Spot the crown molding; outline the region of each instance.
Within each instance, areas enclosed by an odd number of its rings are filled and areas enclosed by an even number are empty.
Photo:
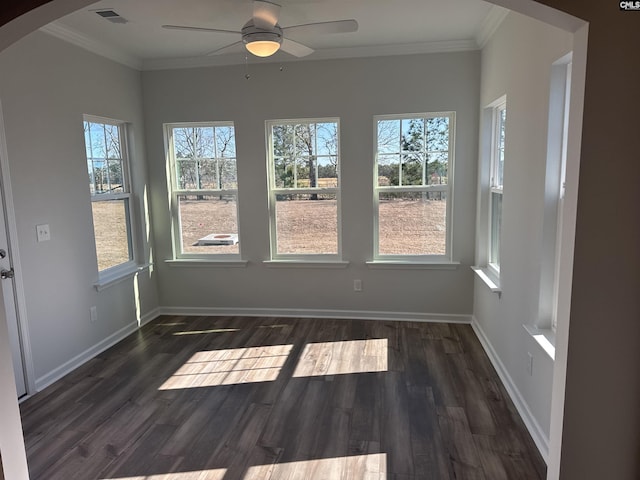
[[[245,63],[245,54],[235,54],[143,60],[65,26],[58,22],[53,22],[39,29],[43,32],[96,54],[137,70],[147,71],[218,66],[240,65]],[[369,46],[324,49],[315,51],[309,56],[298,58],[280,53],[268,58],[252,58],[252,63],[274,63],[367,57],[441,53],[457,52],[478,50],[478,39],[474,40],[462,40]],[[482,26],[487,25],[494,9],[508,11],[494,6]],[[504,15],[493,28],[492,33],[502,20]]]
[[[508,14],[510,10],[500,7],[496,5],[492,5],[491,9],[485,18],[476,36],[477,47],[481,49],[485,46],[497,30]]]
[[[337,48],[318,50],[308,56],[297,58],[284,54],[277,54],[266,59],[252,58],[251,63],[277,63],[320,60],[405,55],[456,52],[479,50],[475,40],[457,40],[454,41],[429,42],[358,47]],[[146,60],[142,62],[142,70],[146,71],[217,66],[240,65],[245,63],[245,55],[229,54],[224,55]]]
[[[106,44],[84,35],[57,22],[53,22],[40,28],[40,31],[55,37],[79,47],[98,55],[137,70],[142,70],[142,61],[138,58],[121,51]]]

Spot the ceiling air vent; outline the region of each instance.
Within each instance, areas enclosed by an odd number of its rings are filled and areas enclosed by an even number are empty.
[[[100,16],[113,23],[124,24],[129,22],[125,19],[126,18],[121,17],[118,13],[113,10],[101,10],[95,12]]]

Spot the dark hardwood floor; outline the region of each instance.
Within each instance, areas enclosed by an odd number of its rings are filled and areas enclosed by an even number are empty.
[[[250,480],[337,480],[544,479],[546,467],[469,325],[347,320],[219,317],[162,317],[156,320],[21,405],[22,417],[31,479],[60,480],[80,479]]]

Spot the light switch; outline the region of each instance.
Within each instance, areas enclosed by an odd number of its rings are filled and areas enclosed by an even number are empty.
[[[40,242],[49,241],[51,237],[50,236],[50,228],[48,224],[41,224],[43,225],[38,225],[36,226],[37,234],[37,241]]]

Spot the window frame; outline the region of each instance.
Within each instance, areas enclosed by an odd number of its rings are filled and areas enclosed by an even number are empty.
[[[502,96],[488,106],[491,108],[491,137],[489,171],[489,181],[487,243],[487,269],[496,279],[500,278],[502,234],[502,229],[504,198],[504,166],[506,159],[506,96]],[[495,216],[493,211],[494,203],[494,195],[500,195],[500,228],[498,234],[499,238],[494,238],[493,228]],[[502,179],[500,183],[498,180],[499,176],[500,158],[502,152]],[[496,261],[493,252],[497,242],[497,263]],[[501,135],[504,131],[504,141],[501,143]],[[501,117],[504,111],[504,119]]]
[[[341,191],[342,186],[341,169],[342,164],[341,157],[341,144],[340,121],[339,117],[318,117],[316,118],[279,119],[272,119],[265,122],[267,158],[267,179],[269,222],[270,254],[271,261],[314,262],[342,262],[342,236]],[[275,166],[273,137],[272,132],[274,126],[310,124],[317,124],[319,123],[335,123],[337,144],[336,149],[336,157],[337,187],[282,188],[275,186]],[[278,253],[276,208],[277,204],[276,195],[290,195],[292,194],[308,195],[315,194],[321,194],[336,195],[336,254],[320,253],[306,254]]]
[[[135,222],[133,204],[134,196],[132,190],[130,159],[128,136],[129,122],[95,115],[83,114],[83,130],[86,123],[114,126],[118,128],[121,154],[123,192],[119,193],[104,193],[98,194],[90,192],[91,204],[99,202],[124,201],[129,260],[100,270],[98,262],[98,247],[95,232],[95,220],[92,207],[92,221],[94,240],[94,246],[96,254],[96,267],[98,274],[98,284],[102,285],[128,274],[137,269],[137,239],[133,229]],[[86,135],[85,138],[85,153],[87,172],[91,186],[91,177],[88,170],[88,163],[95,159],[87,155]]]
[[[393,114],[373,115],[373,150],[374,154],[373,177],[373,262],[385,262],[437,264],[453,263],[453,206],[455,167],[455,145],[456,111],[442,111],[440,112],[428,112]],[[447,168],[447,185],[416,185],[378,186],[378,122],[388,120],[406,120],[419,118],[424,120],[448,116],[449,122],[449,128]],[[380,193],[395,193],[445,192],[447,197],[445,225],[445,254],[380,254],[379,217]],[[421,153],[428,154],[428,149]]]
[[[165,123],[164,128],[165,144],[167,160],[167,172],[169,188],[168,192],[171,217],[171,231],[173,260],[199,260],[209,262],[232,262],[242,260],[242,247],[239,222],[239,182],[237,176],[237,143],[234,160],[236,164],[236,189],[178,189],[177,162],[173,140],[173,129],[188,128],[203,128],[232,127],[234,134],[234,145],[235,143],[235,123],[231,121],[205,121],[203,122],[187,122]],[[238,233],[238,253],[214,253],[210,252],[196,253],[183,252],[182,226],[180,212],[179,195],[225,196],[231,196],[235,198],[236,214],[236,221]]]

